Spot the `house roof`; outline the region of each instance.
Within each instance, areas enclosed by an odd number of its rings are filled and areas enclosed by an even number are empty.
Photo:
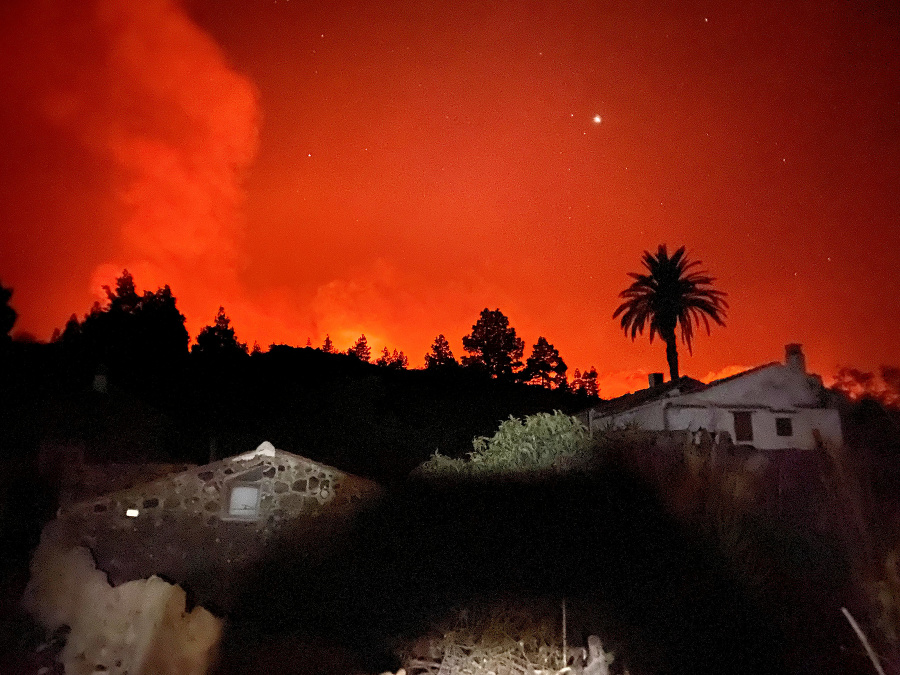
[[[773,366],[783,366],[784,364],[777,362],[772,362],[754,367],[736,374],[715,380],[706,384],[704,388],[711,388],[760,371]]]
[[[611,399],[592,407],[592,409],[603,415],[615,414],[663,399],[674,396],[704,391],[763,370],[776,365],[784,365],[777,362],[770,362],[727,377],[721,378],[708,383],[704,383],[688,376],[682,376],[676,380],[672,380],[661,385],[641,390]]]
[[[601,403],[591,408],[603,414],[610,414],[620,412],[675,395],[700,391],[706,389],[707,385],[696,379],[687,376],[683,376],[675,380],[671,380],[663,384],[620,396]]]
[[[374,481],[351,474],[326,464],[276,448],[268,441],[260,444],[256,449],[236,455],[220,459],[204,465],[190,465],[180,470],[135,481],[126,487],[80,499],[67,507],[65,511],[74,511],[91,506],[100,498],[108,498],[115,495],[129,493],[173,482],[190,475],[197,476],[203,480],[209,480],[204,474],[211,476],[220,470],[230,469],[224,473],[231,474],[230,466],[241,465],[252,469],[261,463],[253,460],[266,460],[270,463],[279,458],[284,458],[294,462],[301,462],[307,465],[314,465],[325,471],[330,472],[344,480],[359,484],[375,485]]]

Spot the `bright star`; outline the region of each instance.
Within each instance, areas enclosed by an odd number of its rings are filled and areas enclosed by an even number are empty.
[[[600,115],[595,115],[593,118],[594,123],[599,124],[602,122],[602,119]]]

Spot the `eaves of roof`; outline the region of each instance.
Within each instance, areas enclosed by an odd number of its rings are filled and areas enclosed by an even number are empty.
[[[783,364],[776,362],[771,362],[766,364],[760,365],[733,375],[715,380],[706,384],[706,388],[711,388],[763,370],[773,366],[782,366]]]
[[[688,376],[683,376],[677,380],[667,382],[659,386],[641,390],[602,402],[592,408],[601,415],[615,414],[636,408],[660,400],[682,395],[704,391],[746,376],[753,374],[770,367],[784,365],[778,362],[770,362],[727,377],[718,379],[708,383],[704,383]],[[678,394],[671,393],[676,389],[678,390]]]
[[[677,395],[704,390],[708,386],[698,380],[683,375],[678,379],[658,386],[638,391],[611,399],[594,406],[594,410],[603,415],[613,414],[634,408],[662,399],[666,399],[673,395],[674,390],[679,390]]]

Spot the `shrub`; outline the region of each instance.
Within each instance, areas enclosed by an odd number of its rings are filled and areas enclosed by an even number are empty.
[[[576,418],[555,411],[527,416],[521,420],[512,416],[501,424],[497,432],[491,437],[480,436],[473,440],[474,449],[466,459],[453,459],[436,453],[419,468],[423,474],[437,476],[476,476],[502,474],[518,474],[547,471],[584,458],[588,453],[591,444],[588,431]]]

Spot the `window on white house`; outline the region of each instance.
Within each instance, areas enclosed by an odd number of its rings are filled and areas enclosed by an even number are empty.
[[[776,435],[782,437],[789,437],[793,435],[792,426],[792,419],[785,417],[779,417],[775,419],[776,427]]]
[[[735,438],[736,442],[753,442],[753,433],[751,412],[747,411],[733,411],[735,434]]]
[[[228,513],[229,517],[242,518],[257,518],[259,511],[259,487],[247,485],[236,485],[231,488]]]

